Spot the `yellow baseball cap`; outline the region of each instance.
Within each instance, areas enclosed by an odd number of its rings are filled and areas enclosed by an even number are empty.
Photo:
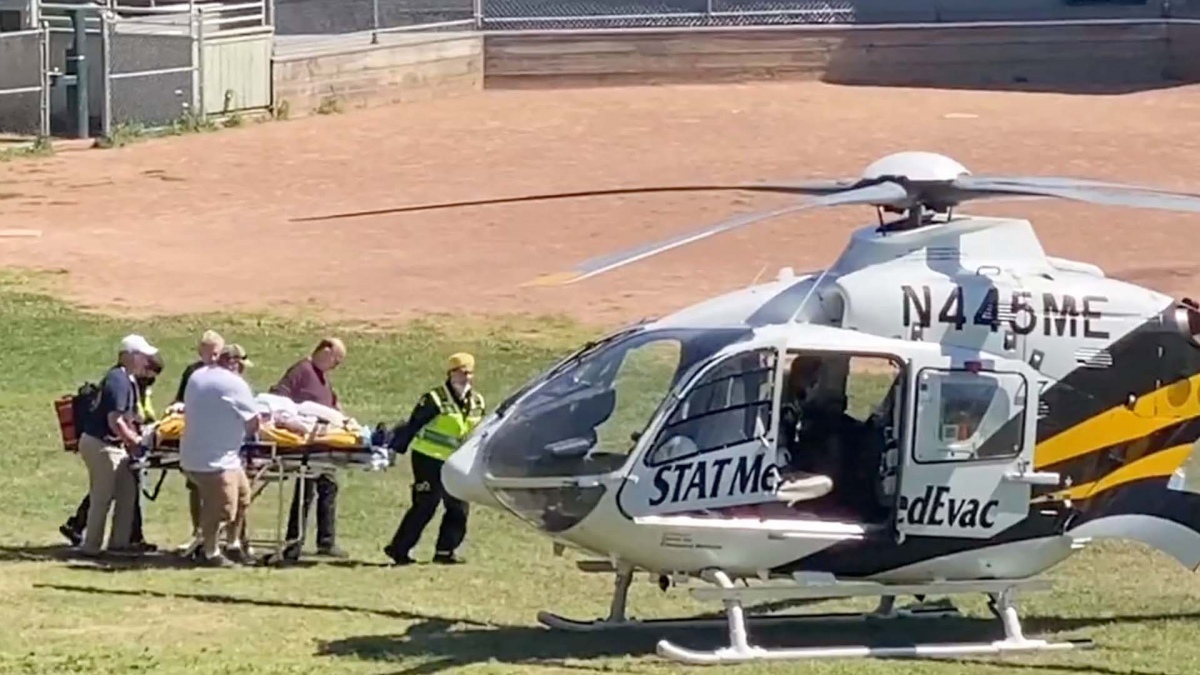
[[[451,371],[461,369],[471,372],[475,369],[475,359],[471,354],[460,352],[450,356],[448,362],[448,370]]]

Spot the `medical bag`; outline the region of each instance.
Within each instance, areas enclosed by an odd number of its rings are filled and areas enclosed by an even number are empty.
[[[96,408],[99,401],[100,389],[95,383],[85,383],[72,395],[62,396],[54,401],[64,451],[77,452],[82,423]]]

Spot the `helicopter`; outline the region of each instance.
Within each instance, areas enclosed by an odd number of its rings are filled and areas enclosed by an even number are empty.
[[[579,631],[700,624],[702,619],[636,620],[626,615],[627,595],[634,573],[647,571],[663,587],[700,580],[693,597],[724,604],[729,644],[707,652],[660,640],[658,654],[688,664],[836,657],[956,656],[1092,647],[1090,640],[1047,641],[1024,635],[1015,595],[1050,587],[1041,575],[1097,539],[1124,538],[1162,550],[1193,571],[1200,565],[1200,499],[1196,447],[1200,432],[1200,305],[1105,275],[1096,265],[1047,255],[1028,219],[959,215],[954,208],[975,199],[1056,198],[1112,205],[1200,212],[1200,195],[1073,178],[975,176],[956,160],[936,153],[909,151],[877,159],[857,178],[795,182],[622,188],[420,205],[322,218],[640,192],[733,190],[804,195],[802,201],[584,263],[546,283],[575,283],[674,248],[787,213],[826,206],[875,206],[879,222],[853,230],[848,245],[827,269],[797,275],[785,267],[777,278],[717,296],[663,317],[637,322],[589,342],[516,390],[469,435],[442,468],[445,488],[460,499],[506,511],[553,539],[557,554],[570,547],[598,557],[577,563],[581,570],[616,575],[609,616],[585,622],[542,611],[538,620],[551,628]],[[984,594],[1005,635],[993,642],[772,649],[750,642],[749,621],[916,619],[956,615],[953,603],[927,601],[927,597]],[[747,617],[747,603],[768,600],[818,601],[878,596],[879,606],[869,614]],[[898,607],[896,597],[912,595],[917,603]]]

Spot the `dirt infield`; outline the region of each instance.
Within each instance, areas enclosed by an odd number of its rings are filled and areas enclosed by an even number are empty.
[[[521,283],[589,257],[686,230],[778,200],[727,195],[606,198],[309,223],[290,222],[291,218],[432,201],[647,183],[854,175],[878,156],[907,148],[949,153],[978,173],[1041,173],[1146,182],[1174,188],[1200,188],[1200,87],[1113,96],[848,88],[808,83],[492,92],[473,99],[426,102],[159,140],[116,150],[65,153],[43,160],[0,164],[0,228],[41,228],[39,239],[0,239],[0,265],[69,271],[65,290],[74,301],[133,314],[285,307],[314,302],[340,318],[390,320],[429,312],[563,312],[605,324],[669,310],[792,265],[798,272],[829,263],[853,227],[873,221],[870,208],[841,209],[772,221],[566,288],[520,288]],[[1036,223],[1049,253],[1094,262],[1110,273],[1175,295],[1200,291],[1200,275],[1187,243],[1199,241],[1195,216],[1060,203],[1021,202],[975,206],[974,212],[1025,215]]]

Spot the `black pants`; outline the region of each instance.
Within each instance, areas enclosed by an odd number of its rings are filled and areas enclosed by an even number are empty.
[[[388,548],[393,555],[406,555],[417,543],[424,529],[432,519],[439,503],[443,504],[445,509],[440,525],[435,551],[442,553],[452,553],[459,547],[465,538],[468,516],[468,504],[446,493],[441,480],[441,470],[444,462],[412,450],[411,455],[413,481],[411,503],[394,535]]]
[[[308,516],[315,495],[317,504],[316,508],[317,526],[316,541],[318,549],[325,550],[332,548],[335,544],[336,536],[336,510],[338,487],[335,477],[327,475],[322,475],[304,481],[305,488],[301,507],[300,482],[296,482],[287,528],[287,539],[292,540],[299,536],[301,518],[305,526],[305,530],[307,535]]]
[[[81,536],[85,529],[90,507],[90,495],[85,495],[74,515],[67,520],[66,524],[72,531]],[[142,512],[140,502],[140,483],[136,488],[139,492],[138,498],[135,502],[133,521],[131,532],[131,543],[136,544],[145,543],[142,520]]]

